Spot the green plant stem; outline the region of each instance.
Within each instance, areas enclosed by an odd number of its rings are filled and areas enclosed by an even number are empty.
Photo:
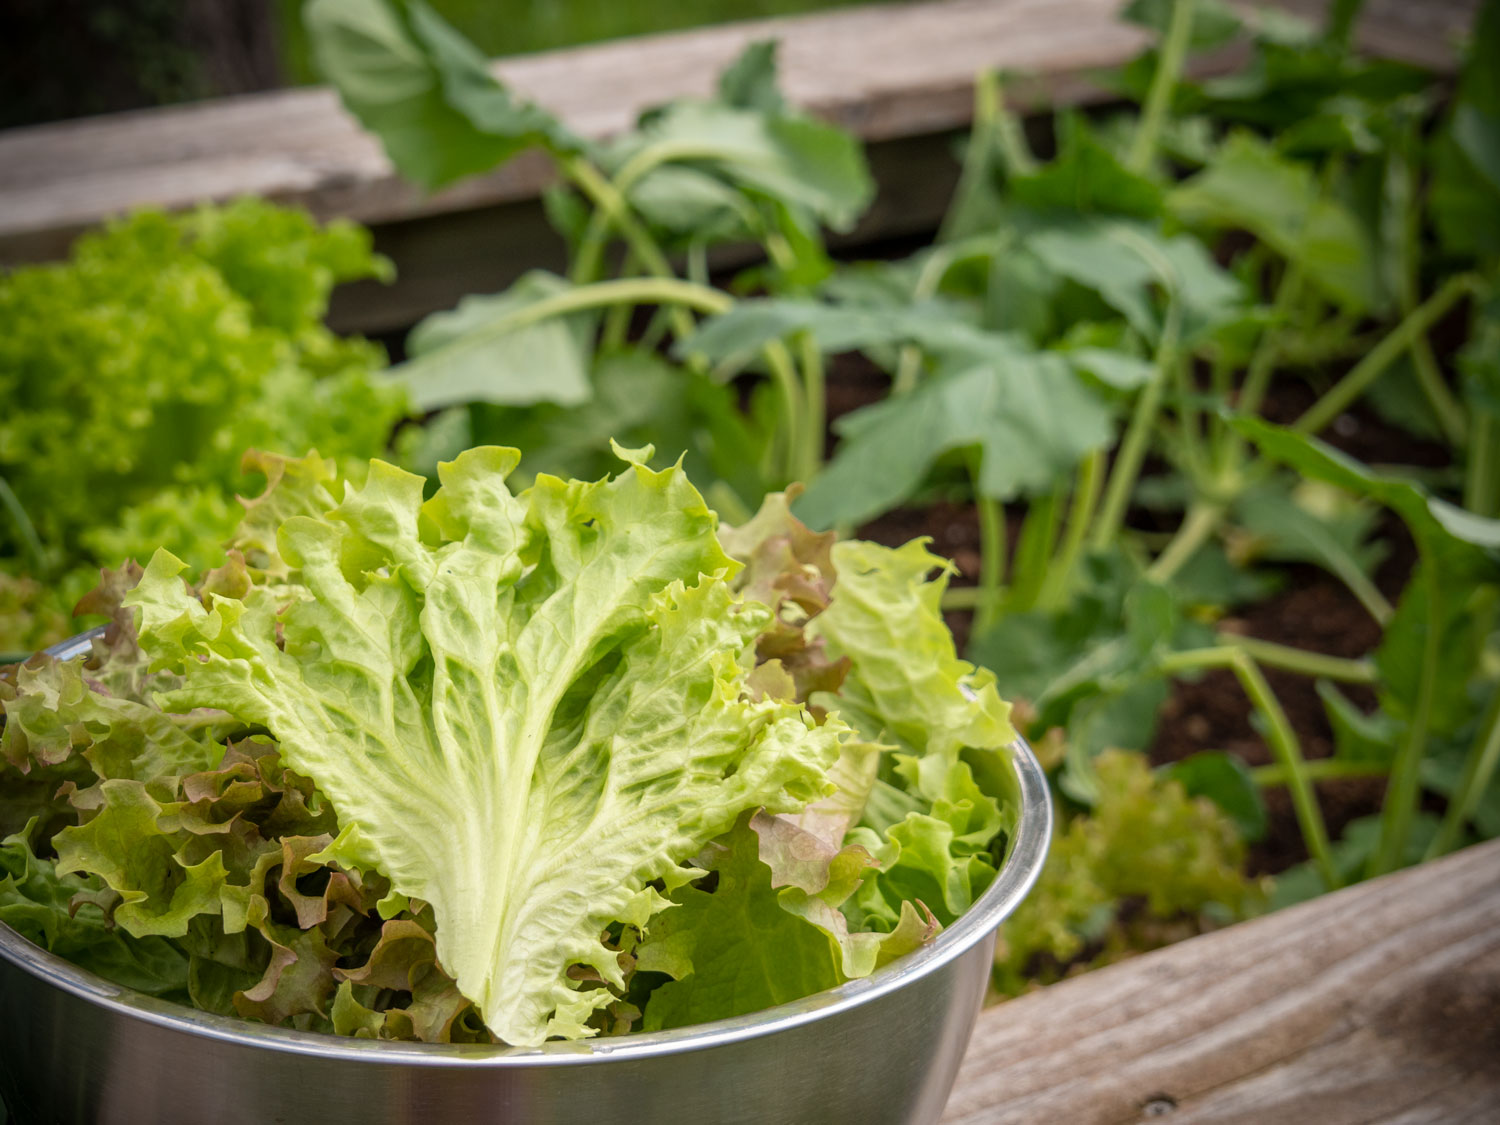
[[[1038,596],[1038,605],[1044,608],[1058,608],[1067,596],[1070,579],[1084,544],[1088,528],[1102,488],[1105,458],[1102,450],[1095,450],[1086,455],[1080,465],[1074,487],[1061,548],[1049,568]]]
[[[1341,658],[1313,652],[1252,637],[1220,632],[1218,639],[1222,645],[1239,648],[1259,664],[1322,679],[1354,684],[1376,684],[1379,678],[1377,669],[1370,660]]]
[[[1175,0],[1165,37],[1159,55],[1156,68],[1126,162],[1129,169],[1139,174],[1149,170],[1155,158],[1160,137],[1187,55],[1194,19],[1195,0]]]
[[[1300,298],[1304,282],[1303,270],[1299,263],[1290,261],[1278,285],[1272,308],[1272,321],[1260,339],[1254,352],[1236,406],[1242,412],[1248,414],[1256,413],[1264,399],[1279,358],[1286,323]]]
[[[1334,0],[1327,20],[1325,37],[1331,43],[1346,50],[1350,46],[1354,26],[1366,0]]]
[[[1385,776],[1389,771],[1389,767],[1378,763],[1350,761],[1324,758],[1311,760],[1304,763],[1304,775],[1308,781],[1315,782],[1352,778],[1377,777]],[[1250,769],[1251,780],[1260,788],[1282,787],[1289,784],[1289,775],[1279,763]]]
[[[1012,563],[1007,606],[1018,611],[1026,611],[1035,607],[1052,562],[1061,510],[1061,489],[1032,501],[1022,525]]]
[[[978,585],[972,586],[951,587],[944,592],[941,602],[941,608],[945,611],[968,610],[977,610],[993,593]]]
[[[1239,645],[1228,645],[1169,654],[1161,659],[1159,668],[1168,675],[1210,668],[1227,668],[1235,674],[1247,696],[1266,724],[1266,739],[1274,757],[1284,772],[1303,839],[1328,889],[1338,889],[1341,882],[1332,854],[1325,822],[1309,777],[1299,741],[1285,713],[1256,661]]]
[[[979,633],[990,627],[998,617],[1003,594],[1003,577],[1007,544],[1004,507],[999,501],[976,493],[981,541],[981,556],[976,617],[974,623],[974,632]]]
[[[580,245],[571,275],[575,283],[588,284],[597,277],[611,225],[618,229],[647,272],[658,278],[666,279],[676,277],[665,255],[647,230],[634,216],[622,191],[613,184],[589,161],[581,157],[571,156],[561,160],[562,170],[594,204],[596,211]],[[693,327],[691,315],[683,307],[675,306],[669,309],[674,334],[681,338],[690,334]],[[600,229],[595,233],[595,219]]]
[[[1468,450],[1463,504],[1471,511],[1482,516],[1493,517],[1500,516],[1500,420],[1491,414],[1476,412]]]
[[[610,307],[606,315],[601,333],[600,351],[617,350],[625,345],[627,338],[634,307],[628,304],[620,303]],[[621,276],[629,276],[635,273],[640,264],[633,250],[627,250],[621,269]]]
[[[1009,239],[1002,237],[971,239],[958,243],[934,246],[924,263],[913,286],[911,299],[914,303],[930,299],[936,294],[949,270],[959,262],[1000,252]],[[892,395],[904,394],[915,388],[920,374],[922,353],[916,344],[906,344],[901,348],[891,390]]]
[[[975,76],[973,122],[953,198],[941,223],[935,240],[940,244],[954,239],[963,233],[986,185],[996,140],[995,124],[1000,112],[999,75],[994,70],[983,70]]]
[[[1467,421],[1464,410],[1452,393],[1444,379],[1427,334],[1421,332],[1413,341],[1410,354],[1417,379],[1449,443],[1461,447],[1467,441]]]
[[[1442,822],[1424,857],[1428,861],[1451,851],[1460,843],[1462,831],[1490,784],[1500,763],[1500,691],[1496,691],[1492,696],[1465,762],[1464,770],[1457,789],[1450,799]]]
[[[1158,345],[1153,375],[1137,399],[1130,422],[1111,471],[1102,508],[1093,529],[1091,544],[1096,549],[1104,549],[1113,541],[1123,523],[1125,513],[1144,459],[1167,379],[1177,351],[1178,317],[1176,300],[1169,305],[1161,340]]]
[[[4,508],[15,527],[18,538],[26,554],[30,556],[39,577],[47,574],[50,569],[48,553],[25,508],[4,477],[0,475],[0,507]]]
[[[1224,516],[1225,508],[1221,504],[1198,501],[1190,506],[1179,529],[1167,546],[1147,569],[1146,578],[1159,583],[1167,583],[1212,535]]]
[[[1474,291],[1477,281],[1474,274],[1463,274],[1450,279],[1430,298],[1411,312],[1357,364],[1296,421],[1293,428],[1303,433],[1314,434],[1320,431],[1357,400],[1368,388],[1398,357],[1409,349],[1417,337],[1423,336],[1463,298]]]
[[[798,350],[801,359],[802,381],[805,411],[802,424],[804,440],[803,465],[800,477],[804,482],[809,481],[822,470],[826,425],[825,378],[823,358],[815,336],[810,332],[803,332],[798,341]]]
[[[1397,752],[1381,813],[1381,828],[1379,845],[1369,864],[1368,874],[1373,877],[1395,870],[1404,858],[1419,795],[1421,762],[1425,752],[1441,655],[1441,595],[1439,571],[1429,559],[1424,561],[1422,578],[1425,584],[1426,608],[1426,631],[1416,704],[1403,741]]]

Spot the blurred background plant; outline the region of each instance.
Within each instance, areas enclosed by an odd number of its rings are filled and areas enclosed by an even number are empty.
[[[850,230],[875,191],[857,141],[787,103],[778,86],[774,43],[754,44],[706,95],[649,111],[622,137],[591,143],[493,79],[484,53],[417,0],[309,0],[304,10],[310,56],[406,177],[430,191],[539,147],[560,170],[546,209],[570,256],[566,275],[532,272],[502,293],[473,295],[413,327],[391,369],[369,343],[336,339],[319,324],[332,283],[385,270],[363,234],[250,202],[185,218],[137,217],[81,245],[70,264],[15,272],[0,284],[0,392],[20,408],[0,423],[0,648],[25,649],[64,634],[91,567],[164,544],[206,566],[233,517],[237,451],[247,445],[340,458],[387,454],[423,474],[474,443],[516,444],[526,453],[519,473],[601,474],[609,437],[684,463],[728,523],[744,520],[767,490],[808,482],[794,509],[806,522],[892,541],[958,528],[962,576],[945,605],[973,660],[992,669],[1050,770],[1062,815],[1052,864],[1002,942],[996,984],[1006,992],[1500,834],[1500,304],[1500,95],[1486,61],[1500,56],[1500,0],[1484,5],[1460,80],[1354,53],[1347,3],[1321,28],[1272,12],[1247,21],[1214,0],[1137,0],[1126,8],[1154,45],[1113,79],[1119,100],[1098,112],[1019,121],[1005,107],[1013,76],[981,75],[953,205],[930,244],[867,263],[836,260],[824,232]],[[1234,42],[1247,52],[1243,70],[1207,81],[1184,77],[1190,56]],[[759,246],[761,260],[728,277],[710,271],[710,252],[727,244]],[[832,425],[828,389],[865,388]]]

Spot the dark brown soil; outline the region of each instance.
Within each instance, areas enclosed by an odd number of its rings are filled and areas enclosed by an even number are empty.
[[[1342,584],[1315,566],[1284,566],[1286,584],[1276,594],[1218,622],[1222,629],[1334,656],[1353,658],[1366,656],[1380,643],[1380,627]],[[1254,766],[1271,761],[1264,739],[1251,725],[1249,703],[1232,673],[1216,670],[1192,682],[1179,681],[1160,713],[1158,731],[1149,751],[1152,762],[1163,765],[1202,750],[1217,749],[1237,753]],[[858,529],[861,536],[896,546],[916,536],[929,536],[934,552],[953,559],[960,572],[954,584],[974,583],[980,566],[978,520],[972,505],[940,500],[928,507],[895,510]],[[1337,420],[1324,437],[1332,444],[1366,462],[1440,468],[1450,463],[1447,449],[1389,425],[1360,406]],[[1333,751],[1332,732],[1311,678],[1267,668],[1266,674],[1310,758],[1328,757]],[[1252,848],[1249,863],[1252,874],[1277,873],[1307,858],[1287,793],[1280,789],[1267,791],[1268,830],[1264,839]],[[888,378],[861,356],[843,356],[830,365],[828,381],[829,414],[832,419],[884,396]],[[1318,794],[1330,832],[1336,838],[1350,820],[1378,812],[1384,793],[1384,779],[1342,779],[1319,784]],[[1377,530],[1388,551],[1375,576],[1378,587],[1395,602],[1416,560],[1414,546],[1400,521],[1388,515]],[[1272,421],[1291,422],[1315,400],[1314,391],[1303,382],[1289,382],[1276,387],[1265,408]],[[961,649],[966,643],[971,617],[966,611],[946,615]],[[1373,709],[1376,700],[1370,690],[1353,686],[1344,693],[1361,708]],[[1147,529],[1171,529],[1159,514],[1141,512],[1131,516]],[[1008,514],[1014,544],[1020,510]]]

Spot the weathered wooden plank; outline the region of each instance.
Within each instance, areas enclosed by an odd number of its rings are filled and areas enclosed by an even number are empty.
[[[1053,986],[983,1012],[943,1120],[950,1125],[1067,1122],[1071,1125],[1134,1121],[1160,1114],[1185,1122],[1313,1121],[1322,1124],[1500,1121],[1500,840]]]
[[[585,136],[602,139],[627,127],[642,109],[677,96],[708,93],[717,74],[748,42],[772,36],[781,39],[785,87],[793,100],[875,142],[951,130],[968,122],[972,74],[996,66],[1036,77],[1026,88],[1035,99],[1075,102],[1095,91],[1088,77],[1133,55],[1143,35],[1114,18],[1122,0],[942,0],[936,3],[876,6],[646,37],[501,61],[495,71],[522,93],[552,110]],[[0,261],[54,257],[77,231],[111,214],[144,205],[176,208],[250,192],[304,205],[320,216],[343,215],[378,224],[532,198],[551,176],[545,160],[533,155],[429,197],[399,180],[377,144],[342,110],[330,89],[291,90],[0,132]],[[1441,64],[1472,0],[1372,0],[1364,24],[1374,48],[1417,61]],[[1321,7],[1320,0],[1282,0],[1306,11]]]

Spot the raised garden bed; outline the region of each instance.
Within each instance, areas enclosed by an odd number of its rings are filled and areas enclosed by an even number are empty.
[[[501,64],[500,77],[562,115],[546,145],[575,188],[548,201],[573,250],[570,279],[528,277],[503,297],[387,339],[413,361],[397,371],[428,425],[402,429],[399,454],[420,471],[467,444],[522,433],[563,462],[592,465],[578,435],[630,416],[628,378],[647,388],[673,356],[694,398],[685,422],[670,395],[629,422],[632,442],[684,442],[721,510],[739,523],[766,488],[810,478],[800,513],[893,544],[926,533],[958,571],[945,603],[954,632],[1023,704],[1017,715],[1052,769],[1069,825],[1058,852],[1098,865],[1073,885],[1058,876],[1010,931],[997,980],[1010,992],[1264,910],[1265,875],[1282,903],[1442,853],[1491,831],[1496,730],[1494,619],[1497,483],[1487,346],[1494,256],[1474,181],[1456,177],[1493,94],[1473,64],[1459,81],[1371,63],[1277,23],[1199,51],[1214,34],[1155,7],[1163,49],[1120,79],[1099,72],[1137,52],[1146,33],[1114,23],[1112,4],[1009,3],[884,8],[691,34]],[[0,137],[0,153],[29,158],[0,190],[15,205],[0,250],[14,257],[50,253],[95,216],[173,179],[171,205],[250,188],[375,223],[403,278],[393,290],[348,289],[341,325],[383,332],[561,256],[536,227],[547,163],[531,154],[426,197],[405,184],[324,93],[303,92],[155,117],[42,130]],[[1421,873],[1393,876],[1057,987],[1087,1009],[1180,970],[1182,995],[1274,938],[1301,950],[1323,926],[1409,900],[1425,919],[1475,888],[1472,863],[1490,846]],[[1132,1069],[1129,1086],[1055,1103],[1028,1092],[1019,1111],[1098,1120],[1192,1108],[1209,1120],[1277,1103],[1281,1079],[1250,1082],[1227,1058],[1238,1033],[1202,1015],[1189,1070]],[[1453,36],[1473,7],[1370,2],[1354,37],[1363,47],[1451,73]],[[999,1120],[1014,1041],[1003,1028],[1047,1005],[1029,996],[988,1014],[951,1111],[955,1120]],[[627,131],[636,109],[685,90],[703,94],[741,47],[779,33],[789,105],[774,90],[767,52],[751,48],[699,112],[722,115],[716,129],[683,140],[671,115]],[[674,212],[728,186],[747,201],[748,229],[699,237]],[[560,375],[596,381],[597,407],[523,388],[522,339]],[[1458,1053],[1424,1072],[1427,1089],[1450,1077],[1457,1106],[1484,1106],[1494,1095]],[[1320,1039],[1296,1039],[1282,1077],[1304,1086],[1345,1058]],[[868,141],[877,203],[856,223],[868,187],[839,136],[801,115],[805,107]],[[669,206],[633,191],[663,165],[701,178]],[[1001,106],[1100,105],[1097,115],[1021,122]],[[845,231],[831,243],[842,262],[876,251],[877,264],[850,270],[823,256],[811,216]],[[405,152],[407,171],[435,186],[453,178],[433,152]],[[774,137],[751,157],[719,143],[729,125]],[[1248,966],[1226,971],[1224,988],[1259,999],[1265,981]],[[111,146],[129,147],[136,171],[104,187]],[[1030,73],[969,85],[976,60]],[[960,151],[950,138],[977,96],[976,133]],[[1140,120],[1117,116],[1104,91],[1144,102]],[[1030,412],[1023,379],[1066,408]],[[380,130],[380,105],[352,94],[349,102]],[[1337,951],[1299,964],[1340,976]],[[1399,998],[1426,984],[1415,969],[1394,981]],[[294,136],[255,129],[278,113]],[[1322,84],[1346,80],[1355,108]],[[817,144],[777,148],[800,129]],[[1124,1053],[1134,1028],[1104,1038]],[[1323,987],[1312,1008],[1343,1003]]]

